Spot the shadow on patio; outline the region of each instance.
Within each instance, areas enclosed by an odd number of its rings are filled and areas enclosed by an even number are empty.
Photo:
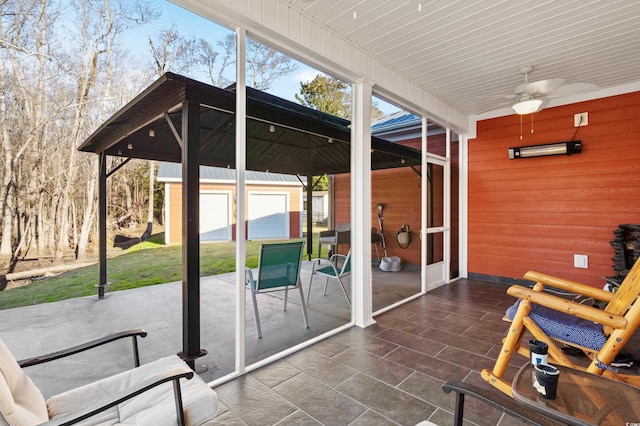
[[[109,293],[103,301],[91,296],[46,304],[0,311],[0,335],[17,359],[21,359],[48,353],[121,330],[142,328],[149,332],[148,336],[140,341],[141,362],[145,363],[179,352],[182,347],[182,309],[181,282],[171,283]],[[299,298],[296,293],[290,293],[288,311],[282,311],[284,292],[258,294],[258,303],[264,338],[257,339],[250,290],[246,294],[246,364],[251,364],[348,323],[350,319],[350,310],[337,282],[330,281],[326,296],[322,295],[324,279],[315,277],[309,307],[310,329],[304,329]],[[204,380],[209,382],[233,372],[235,365],[235,304],[234,273],[201,278],[201,346],[209,353],[196,361],[196,369]],[[29,368],[27,372],[46,397],[121,371],[132,366],[130,342],[122,341],[95,349],[88,353]],[[417,293],[420,289],[420,270],[408,268],[402,272],[384,273],[373,267],[374,311]],[[306,298],[312,262],[304,261],[301,277]],[[344,281],[349,292],[351,283],[348,276]]]

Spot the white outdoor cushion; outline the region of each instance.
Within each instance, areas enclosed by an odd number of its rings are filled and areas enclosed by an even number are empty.
[[[47,409],[44,398],[40,392],[27,375],[22,370],[2,340],[0,341],[0,425],[21,426],[28,426],[37,424],[48,421]]]
[[[46,403],[51,418],[77,411],[144,380],[168,370],[185,367],[185,363],[178,356],[173,355],[101,380],[49,398]],[[103,425],[126,424],[162,426],[160,425],[176,425],[176,416],[172,382],[167,382],[130,400],[123,402],[116,407],[79,424],[86,425]],[[186,423],[190,425],[200,425],[216,416],[218,403],[216,394],[197,374],[190,380],[182,379],[180,380]]]

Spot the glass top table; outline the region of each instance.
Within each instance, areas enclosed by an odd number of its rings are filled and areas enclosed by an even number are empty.
[[[608,378],[561,366],[556,366],[560,371],[556,399],[546,399],[539,395],[533,385],[530,365],[526,363],[518,372],[513,380],[512,391],[515,400],[531,409],[570,425],[640,425],[640,389]]]

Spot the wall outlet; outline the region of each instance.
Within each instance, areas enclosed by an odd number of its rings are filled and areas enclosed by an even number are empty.
[[[588,255],[574,254],[574,267],[579,268],[584,268],[584,269],[588,268]]]
[[[574,127],[579,127],[588,125],[588,112],[583,112],[585,113],[574,114]]]

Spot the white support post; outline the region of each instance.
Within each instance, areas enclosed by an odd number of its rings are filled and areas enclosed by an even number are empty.
[[[371,247],[371,211],[372,207],[371,196],[371,125],[372,85],[359,79],[352,86],[352,112],[351,145],[351,237],[352,263],[352,319],[357,326],[365,328],[375,323],[372,312]]]
[[[235,366],[237,374],[243,374],[246,368],[245,349],[245,342],[246,334],[245,325],[246,311],[245,307],[246,289],[245,283],[246,249],[245,220],[246,156],[246,29],[237,27],[236,32],[237,47],[236,52],[236,120],[235,124],[236,136],[236,260],[236,319]]]
[[[468,278],[468,191],[469,183],[468,179],[469,175],[468,160],[468,146],[469,136],[468,135],[459,135],[459,162],[460,166],[459,175],[459,209],[458,213],[459,221],[459,276],[462,278]]]
[[[427,221],[428,201],[428,168],[427,161],[428,149],[427,141],[428,119],[423,116],[421,120],[421,145],[422,155],[421,162],[422,166],[421,181],[421,227],[420,231],[421,259],[421,289],[422,293],[426,292],[428,288],[427,277],[427,231],[428,225]]]
[[[444,196],[444,222],[443,224],[445,228],[444,237],[444,279],[447,284],[450,282],[451,272],[451,128],[446,128],[446,162],[444,176],[444,187],[445,191]]]

